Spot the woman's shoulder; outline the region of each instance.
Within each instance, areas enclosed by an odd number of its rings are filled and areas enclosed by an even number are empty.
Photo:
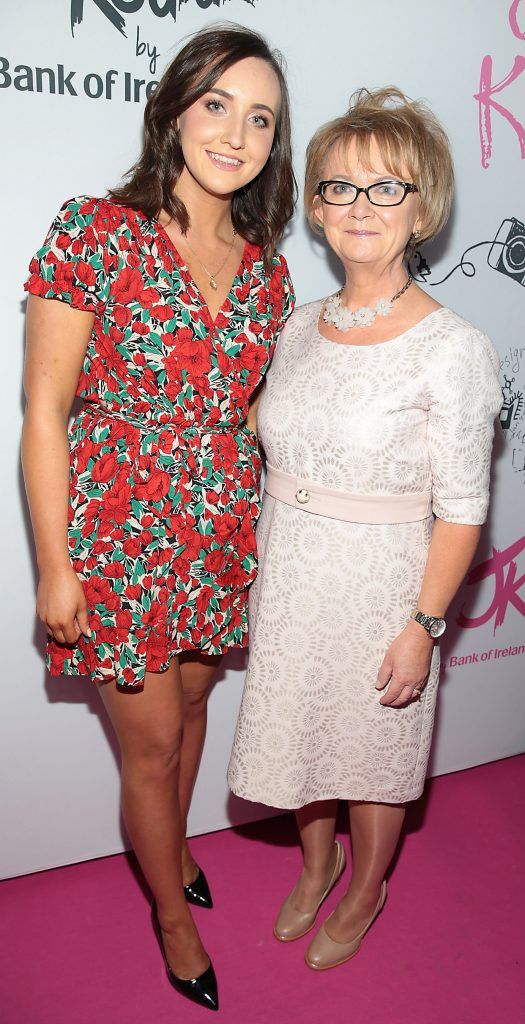
[[[79,233],[88,228],[103,238],[109,234],[116,234],[122,227],[131,226],[132,221],[136,218],[135,212],[118,204],[106,197],[96,197],[88,195],[79,195],[64,201],[55,219],[55,226],[59,226],[65,231]]]
[[[30,276],[24,285],[24,289],[40,297],[61,300],[76,308],[97,313],[108,298],[111,274],[119,262],[115,257],[116,251],[121,249],[121,239],[119,229],[123,222],[123,210],[107,200],[85,195],[80,195],[66,200],[54,218],[43,243],[32,258],[29,267]]]
[[[316,328],[320,309],[323,300],[308,303],[300,306],[296,306],[287,318],[281,337],[281,347],[284,341],[289,343],[295,340],[302,341]]]
[[[322,298],[295,307],[294,311],[288,320],[288,324],[306,330],[313,326],[317,326],[319,316],[322,305],[325,300]]]
[[[431,338],[434,342],[436,355],[441,358],[448,357],[455,361],[471,362],[476,359],[483,358],[488,358],[495,370],[499,371],[499,357],[491,340],[486,333],[449,307],[441,306],[425,318],[427,327]]]

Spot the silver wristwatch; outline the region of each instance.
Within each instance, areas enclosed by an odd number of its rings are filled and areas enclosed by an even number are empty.
[[[429,634],[433,639],[437,639],[443,635],[446,629],[446,623],[443,618],[435,617],[426,614],[419,610],[416,610],[411,617],[420,624]]]

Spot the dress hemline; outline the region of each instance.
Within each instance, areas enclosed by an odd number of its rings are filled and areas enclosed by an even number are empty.
[[[119,689],[130,691],[140,690],[144,688],[144,680],[136,683],[118,682],[119,675],[103,675],[98,672],[82,671],[78,669],[73,669],[66,671],[53,670],[52,666],[46,663],[46,669],[49,675],[54,678],[65,677],[89,678],[91,682],[100,685],[116,682]],[[248,645],[248,636],[239,641],[224,645],[218,649],[210,651],[202,647],[192,647],[182,648],[172,651],[166,661],[157,669],[145,668],[145,673],[160,674],[168,670],[173,659],[179,655],[199,653],[213,657],[222,656],[230,650],[239,649],[246,649]]]
[[[274,807],[279,810],[294,811],[299,810],[315,802],[334,800],[390,804],[402,804],[416,800],[423,794],[424,785],[407,795],[372,795],[354,791],[350,793],[333,792],[311,795],[305,801],[289,803],[276,802],[261,795],[249,795],[228,785],[231,791],[236,797],[255,803],[259,803],[269,807]]]

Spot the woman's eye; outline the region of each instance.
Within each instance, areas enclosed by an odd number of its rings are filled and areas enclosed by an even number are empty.
[[[223,104],[218,100],[214,99],[206,102],[206,108],[211,111],[216,112],[223,109]]]
[[[335,194],[346,194],[349,192],[353,191],[353,186],[348,184],[340,183],[335,183],[333,186],[333,190]]]
[[[268,119],[262,115],[257,114],[252,116],[252,121],[257,127],[264,128],[268,126]]]
[[[385,195],[395,195],[399,189],[399,185],[396,183],[384,183],[379,186],[378,191]]]

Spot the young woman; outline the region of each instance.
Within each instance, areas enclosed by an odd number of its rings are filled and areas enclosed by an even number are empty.
[[[209,1008],[218,1008],[216,980],[186,902],[212,906],[205,879],[193,860],[184,837],[189,804],[204,739],[208,690],[222,651],[247,642],[247,590],[256,573],[255,523],[259,509],[259,459],[255,436],[247,425],[250,399],[268,367],[279,332],[294,303],[286,263],[275,249],[294,206],[288,97],[280,59],[259,35],[231,24],[196,33],[169,66],[146,106],[144,151],[123,185],[103,200],[82,197],[65,203],[30,266],[23,462],[40,572],[36,611],[49,632],[48,665],[52,674],[89,674],[98,685],[122,751],[122,805],[129,836],[154,897],[154,923],[172,985]],[[67,422],[74,395],[83,398],[83,408],[67,432]]]

